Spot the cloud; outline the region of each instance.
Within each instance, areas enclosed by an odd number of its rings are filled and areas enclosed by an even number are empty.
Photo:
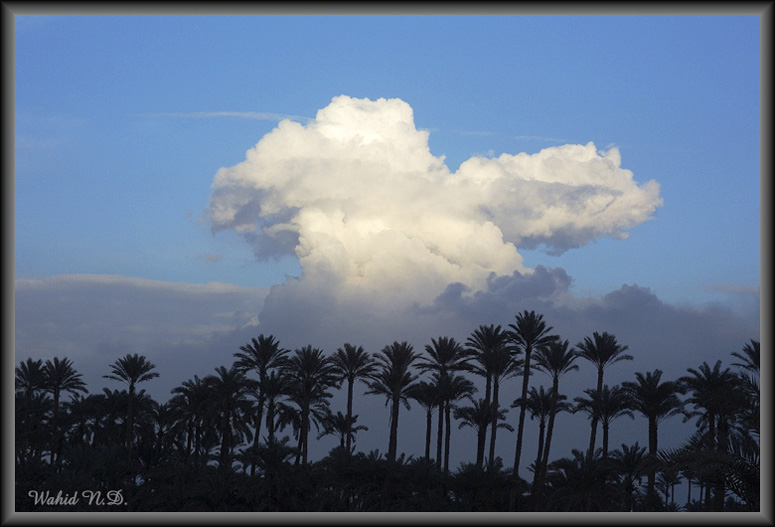
[[[15,281],[15,362],[58,356],[71,358],[93,394],[105,387],[120,388],[119,384],[102,378],[114,361],[127,353],[141,353],[154,363],[161,376],[143,386],[159,403],[168,400],[171,389],[194,377],[212,374],[215,367],[232,365],[235,351],[261,333],[275,335],[283,347],[293,349],[309,344],[331,353],[346,342],[357,343],[373,354],[394,340],[407,341],[419,351],[441,334],[463,342],[479,324],[509,325],[520,311],[535,309],[558,334],[575,344],[594,331],[611,331],[636,359],[607,369],[605,381],[610,384],[632,379],[634,373],[662,369],[665,379],[674,379],[704,361],[730,363],[730,353],[759,335],[759,312],[741,313],[720,305],[697,307],[667,305],[647,288],[629,284],[596,299],[574,296],[572,279],[563,269],[538,266],[531,272],[490,276],[483,290],[473,291],[462,283],[450,283],[435,299],[405,307],[385,305],[375,298],[360,297],[349,303],[326,285],[289,280],[288,284],[274,286],[268,298],[266,289],[240,287],[227,284],[183,284],[105,275],[67,275]],[[388,414],[382,398],[364,395],[359,384],[356,411],[369,430],[358,437],[359,450],[385,449]],[[416,455],[423,450],[424,413],[413,403],[411,412],[402,411],[399,449]],[[595,369],[583,362],[579,370],[562,377],[561,392],[572,397],[595,385]],[[641,441],[646,432],[644,419],[612,430],[612,445]],[[576,434],[559,435],[555,446],[558,457],[579,446]],[[507,463],[513,461],[514,434],[503,433],[497,449]],[[684,434],[666,430],[659,440],[666,447],[674,447],[694,429],[691,422]],[[563,429],[589,429],[587,419],[563,414],[559,425]],[[500,399],[507,405],[518,396],[518,382],[504,383]],[[453,442],[460,445],[476,444],[472,431],[454,429]],[[464,447],[454,449],[453,467],[475,455]],[[314,443],[313,459],[324,456],[336,441]],[[548,387],[549,377],[538,372],[530,383]],[[525,439],[526,450],[534,453],[536,436],[531,431]],[[344,408],[341,389],[332,402],[335,408]],[[511,411],[508,418],[513,425],[518,413]],[[671,422],[671,428],[681,425],[679,419]]]
[[[412,108],[400,99],[369,100],[338,96],[305,125],[285,119],[259,141],[240,164],[220,169],[213,179],[210,203],[204,214],[215,232],[230,229],[242,235],[260,259],[292,254],[298,257],[303,275],[285,286],[290,291],[273,290],[272,296],[295,296],[300,290],[320,294],[326,287],[340,301],[379,297],[382,304],[393,306],[428,301],[441,293],[451,283],[461,283],[471,291],[485,290],[489,276],[532,272],[523,266],[518,247],[544,246],[555,254],[605,236],[625,239],[628,230],[651,218],[662,202],[656,181],[638,185],[630,171],[620,167],[621,159],[615,147],[599,153],[593,143],[546,148],[535,154],[502,154],[499,158],[473,157],[464,163],[452,174],[441,157],[431,155],[428,145],[429,132],[415,128]]]
[[[738,295],[753,295],[760,296],[760,286],[743,286],[728,284],[712,284],[703,288],[707,290]]]
[[[296,116],[284,114],[261,112],[244,112],[222,111],[216,112],[167,112],[140,114],[141,116],[155,118],[221,118],[223,117],[256,120],[281,121],[287,119],[297,121],[306,122],[310,120],[308,117]]]
[[[237,331],[255,324],[267,293],[267,289],[242,287],[223,283],[195,284],[176,283],[108,275],[58,275],[40,279],[18,279],[15,283],[15,346],[17,362],[29,357],[45,359],[66,356],[74,360],[77,369],[89,375],[90,389],[105,385],[100,376],[107,373],[107,365],[127,353],[147,354],[172,379],[181,382],[194,374],[202,375],[201,364],[215,363],[213,367],[224,362],[210,340],[216,335]]]
[[[223,256],[221,254],[211,253],[203,253],[198,256],[203,260],[209,262],[218,262],[223,260]]]

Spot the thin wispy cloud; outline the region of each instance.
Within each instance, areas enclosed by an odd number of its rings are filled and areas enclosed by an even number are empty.
[[[712,285],[701,287],[701,289],[723,293],[746,295],[760,295],[760,286],[743,286],[727,284],[712,284]]]
[[[223,256],[221,254],[209,253],[203,253],[199,255],[200,259],[201,259],[207,262],[219,262],[223,260]]]
[[[143,117],[158,118],[186,118],[199,119],[222,118],[232,118],[252,120],[276,121],[289,120],[308,123],[312,118],[307,117],[283,114],[264,112],[249,112],[219,111],[217,112],[164,112],[139,114]]]
[[[518,135],[513,137],[515,139],[521,141],[538,141],[558,143],[568,143],[572,141],[566,139],[549,137],[530,135]]]

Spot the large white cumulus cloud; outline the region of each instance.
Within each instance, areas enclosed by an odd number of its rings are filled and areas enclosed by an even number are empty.
[[[601,236],[626,237],[626,230],[648,220],[661,202],[658,183],[651,181],[640,187],[629,170],[621,169],[619,151],[598,152],[593,143],[547,148],[535,154],[502,155],[497,158],[474,157],[464,162],[454,174],[428,147],[428,132],[415,128],[412,108],[400,99],[369,100],[340,96],[318,112],[315,119],[304,125],[286,119],[259,141],[240,164],[219,170],[213,181],[211,200],[206,215],[215,231],[229,229],[244,235],[260,258],[296,253],[302,269],[302,277],[287,286],[300,289],[335,288],[338,299],[353,299],[379,295],[383,302],[427,302],[440,295],[450,283],[462,283],[470,292],[486,289],[488,276],[532,272],[524,267],[516,247],[542,245],[558,253]]]

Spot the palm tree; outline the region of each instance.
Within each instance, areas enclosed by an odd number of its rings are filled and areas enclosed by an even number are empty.
[[[533,311],[526,310],[516,316],[516,322],[509,325],[510,331],[509,336],[514,346],[515,353],[523,353],[523,379],[522,390],[520,398],[520,412],[517,430],[516,450],[513,471],[514,476],[518,477],[523,438],[525,415],[528,396],[528,388],[530,372],[530,362],[533,351],[537,349],[548,345],[557,340],[558,336],[549,334],[553,327],[548,327],[543,319],[543,315],[537,314]]]
[[[35,360],[29,358],[25,361],[20,363],[15,369],[16,410],[17,422],[17,432],[20,436],[17,440],[17,451],[26,453],[30,446],[34,452],[38,452],[33,444],[38,442],[34,440],[42,429],[41,425],[50,401],[45,395],[46,387],[46,373],[41,359]],[[34,458],[38,454],[33,453]]]
[[[412,383],[418,377],[410,371],[410,367],[419,356],[413,349],[411,345],[405,342],[400,343],[396,342],[383,348],[376,356],[378,365],[377,369],[370,377],[371,381],[367,383],[370,389],[367,393],[387,396],[386,404],[391,403],[389,444],[388,449],[388,460],[396,461],[398,420],[399,416],[399,406],[401,402],[409,409],[408,397],[411,392]]]
[[[736,357],[742,361],[741,363],[733,363],[730,365],[740,367],[758,375],[760,372],[760,341],[752,340],[743,347],[742,352],[732,352],[732,356]]]
[[[573,400],[577,403],[573,412],[582,411],[590,415],[591,419],[595,425],[598,420],[602,422],[603,434],[602,457],[606,459],[608,452],[608,446],[609,428],[612,421],[621,416],[635,417],[630,409],[631,405],[628,393],[620,386],[609,387],[605,384],[600,391],[590,389],[584,390],[588,397],[577,397]]]
[[[253,446],[257,448],[261,430],[261,425],[265,403],[265,389],[264,385],[269,371],[282,366],[289,351],[281,348],[278,340],[272,335],[266,336],[261,334],[256,338],[252,338],[252,343],[240,347],[240,351],[233,354],[237,360],[234,364],[240,372],[245,373],[252,371],[258,375],[257,394],[257,403],[255,423],[255,432]],[[251,465],[251,475],[255,469],[255,465]]]
[[[431,430],[432,432],[432,415],[433,409],[439,405],[439,396],[438,387],[423,380],[412,385],[408,393],[408,397],[418,402],[426,410],[426,435],[424,456],[426,460],[430,460]]]
[[[417,365],[418,369],[423,372],[435,372],[438,376],[437,385],[440,389],[439,381],[446,382],[448,377],[455,372],[466,368],[471,355],[453,338],[439,336],[438,340],[432,338],[432,344],[424,346],[428,357],[420,356]],[[449,402],[442,397],[438,401],[439,407],[437,441],[437,466],[442,467],[442,445],[444,434],[444,416],[448,414]]]
[[[490,426],[492,420],[491,418],[492,406],[486,402],[483,398],[475,399],[471,396],[466,397],[471,401],[472,406],[459,406],[454,409],[453,416],[455,419],[461,421],[458,428],[469,427],[475,430],[478,438],[480,432]],[[513,431],[513,427],[505,422],[506,416],[506,409],[500,409],[496,418],[499,421],[497,427]],[[476,467],[481,467],[477,459]],[[477,456],[479,456],[479,448],[477,445]]]
[[[525,405],[530,413],[532,419],[537,418],[539,422],[539,432],[537,454],[535,463],[534,482],[534,491],[535,489],[535,481],[538,476],[543,458],[544,442],[545,438],[546,424],[553,411],[567,409],[568,407],[563,401],[566,397],[561,395],[556,398],[554,392],[546,392],[541,385],[538,390],[531,386],[527,401]],[[511,404],[512,408],[517,407],[521,407],[523,403],[522,399],[517,399]]]
[[[678,379],[684,393],[690,393],[686,402],[693,406],[694,410],[686,413],[687,418],[698,416],[697,426],[706,432],[707,444],[711,445],[721,457],[726,455],[728,446],[728,434],[732,423],[740,409],[745,407],[745,396],[736,376],[729,368],[721,369],[721,363],[719,359],[712,368],[704,361],[697,369],[687,368],[689,374]],[[713,511],[723,511],[725,490],[725,483],[723,477],[715,477],[706,488],[705,503],[710,506],[710,490],[713,486],[713,504]]]
[[[451,416],[454,403],[474,393],[476,389],[471,381],[459,375],[455,375],[448,373],[442,374],[435,373],[433,376],[434,382],[438,389],[439,397],[444,403],[445,431],[443,463],[443,468],[445,472],[449,470],[450,441],[451,437]]]
[[[321,350],[309,345],[296,350],[283,367],[282,372],[289,380],[288,398],[297,405],[299,412],[299,447],[302,464],[306,467],[308,459],[308,436],[310,428],[312,422],[320,422],[328,405],[328,399],[333,395],[327,390],[336,384],[336,375],[334,367],[329,358],[325,356]]]
[[[490,439],[488,459],[489,466],[494,466],[496,455],[495,457],[497,433],[498,428],[503,428],[497,426],[497,419],[500,409],[500,387],[503,382],[518,375],[522,371],[523,361],[513,356],[508,346],[503,346],[495,350],[492,361],[492,394],[493,396],[491,404],[492,408],[491,417],[492,419],[490,427],[491,432]]]
[[[559,339],[546,346],[541,347],[536,351],[535,360],[535,368],[551,376],[552,382],[551,394],[559,395],[559,377],[571,371],[578,370],[578,365],[573,364],[578,356],[574,350],[569,350],[569,340],[560,341]],[[537,466],[539,471],[535,480],[535,486],[540,489],[543,484],[546,472],[556,416],[558,409],[557,405],[553,405],[553,409],[549,416],[546,433],[546,437],[542,460]],[[559,398],[554,400],[559,403]]]
[[[45,390],[46,384],[46,371],[43,365],[42,359],[35,360],[29,358],[25,361],[21,362],[15,369],[15,391],[23,393],[25,400],[31,400],[36,393]]]
[[[351,444],[354,440],[354,435],[359,431],[364,430],[368,430],[368,427],[361,425],[354,426],[358,416],[346,416],[339,412],[333,414],[329,409],[322,419],[321,422],[323,429],[316,438],[320,439],[327,435],[335,435],[339,437],[340,441],[340,448],[346,449],[346,442]],[[346,451],[350,452],[349,447]]]
[[[498,385],[500,381],[504,380],[504,376],[513,376],[516,372],[508,348],[508,335],[501,331],[501,326],[481,325],[470,336],[466,342],[466,347],[474,362],[467,367],[468,371],[485,378],[485,391],[484,404],[488,407],[497,400],[497,392],[493,397],[493,384]],[[477,465],[482,467],[484,459],[487,426],[479,429],[477,433]],[[489,414],[492,418],[490,425],[493,431],[491,438],[496,435],[498,409]],[[490,464],[494,461],[494,438],[491,442]]]
[[[749,402],[742,413],[741,425],[747,429],[747,433],[751,434],[758,438],[760,433],[760,388],[759,384],[760,368],[760,341],[752,340],[745,345],[741,353],[733,352],[732,355],[737,358],[743,361],[739,363],[732,363],[732,365],[742,369],[737,374],[742,389],[746,392]]]
[[[552,492],[549,502],[552,510],[558,511],[591,512],[604,512],[615,511],[623,509],[625,500],[624,491],[619,485],[616,475],[614,462],[599,457],[600,449],[591,456],[573,448],[571,458],[562,458],[554,461],[548,466],[547,481]]]
[[[80,373],[74,369],[72,361],[66,358],[60,359],[54,356],[53,360],[47,360],[43,368],[45,390],[53,396],[52,432],[50,458],[53,463],[59,460],[61,445],[61,440],[59,426],[60,397],[63,392],[74,394],[78,392],[88,393],[88,391]],[[36,375],[29,370],[25,373]]]
[[[638,493],[638,489],[646,462],[645,452],[647,448],[639,446],[637,442],[632,447],[622,443],[621,449],[617,449],[611,452],[610,458],[615,464],[618,473],[620,477],[619,481],[625,493],[626,498],[625,509],[628,513],[635,510]]]
[[[193,379],[185,381],[179,386],[170,390],[173,395],[169,401],[179,421],[181,421],[186,430],[185,460],[192,456],[192,447],[193,451],[194,464],[199,463],[202,445],[202,437],[204,432],[206,417],[206,405],[209,400],[209,389],[196,374]]]
[[[263,387],[267,412],[266,418],[267,432],[267,442],[271,443],[275,438],[277,406],[280,399],[289,394],[290,380],[281,371],[273,371],[268,374],[263,383]]]
[[[336,353],[331,358],[335,374],[340,382],[346,380],[347,382],[347,411],[346,418],[353,423],[353,390],[356,380],[361,379],[366,380],[375,370],[375,362],[368,352],[361,346],[356,347],[349,343],[345,343],[343,348],[338,348]],[[346,434],[345,448],[351,452],[352,434]]]
[[[675,486],[682,482],[679,471],[668,468],[661,470],[657,479],[657,484],[660,490],[664,491],[665,505],[675,504]]]
[[[117,359],[115,363],[111,365],[111,370],[112,374],[102,376],[105,378],[127,383],[129,395],[127,405],[126,436],[126,448],[131,450],[133,442],[134,412],[136,384],[143,382],[159,377],[159,373],[151,371],[155,368],[155,365],[139,354],[127,354],[124,358]]]
[[[683,406],[677,395],[679,393],[680,387],[678,383],[669,381],[660,383],[662,371],[658,369],[653,372],[648,372],[644,375],[638,371],[635,375],[636,382],[625,382],[621,384],[629,395],[633,409],[642,414],[648,421],[648,444],[650,467],[648,474],[647,495],[648,502],[653,502],[654,496],[656,469],[655,463],[658,450],[658,425],[661,421],[682,411]]]
[[[604,372],[607,367],[617,362],[624,360],[633,360],[632,356],[624,353],[628,348],[628,346],[620,345],[617,341],[614,335],[604,332],[601,334],[594,332],[592,338],[587,337],[576,345],[579,356],[591,362],[597,368],[597,390],[599,393],[602,389]],[[597,418],[593,418],[590,439],[589,451],[590,455],[594,452],[597,426]]]
[[[203,384],[208,388],[210,396],[209,409],[213,416],[217,418],[220,438],[219,467],[229,470],[235,446],[241,442],[242,437],[251,435],[248,426],[249,416],[252,410],[248,397],[249,385],[247,378],[234,364],[229,370],[222,366],[215,369],[216,375],[209,375],[203,379]]]

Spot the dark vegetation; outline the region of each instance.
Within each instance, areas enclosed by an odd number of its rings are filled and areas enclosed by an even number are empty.
[[[663,379],[661,370],[635,373],[631,381],[609,387],[603,376],[612,364],[633,359],[611,333],[594,333],[574,346],[553,334],[541,315],[525,311],[507,328],[480,325],[463,344],[442,336],[418,351],[406,342],[395,342],[373,354],[348,343],[331,355],[309,346],[291,351],[282,348],[276,337],[260,335],[235,353],[233,365],[181,383],[164,404],[154,401],[141,387],[158,376],[152,363],[140,355],[126,355],[113,363],[104,376],[125,386],[90,394],[70,360],[26,360],[16,367],[15,420],[16,511],[758,511],[760,506],[759,471],[759,341],[752,340],[732,355],[730,368],[703,363],[675,380]],[[390,426],[386,454],[356,450],[357,433],[365,431],[354,411],[353,386],[365,382],[367,393],[385,398]],[[582,412],[590,418],[589,443],[554,460],[550,452],[558,412]],[[408,456],[397,451],[401,410],[416,402],[426,417],[424,453]],[[696,424],[696,431],[680,448],[667,451],[659,449],[659,424],[667,417],[680,415]],[[648,435],[641,444],[609,445],[609,424],[624,417],[648,420]],[[456,425],[477,431],[475,460],[449,468],[450,436]],[[564,373],[591,365],[597,370],[597,385],[572,398],[560,393]],[[517,432],[513,467],[506,468],[495,449],[495,436],[503,429]],[[310,432],[318,439],[333,434],[340,444],[319,461],[308,460]],[[526,417],[538,426],[539,442],[536,460],[521,459]],[[347,390],[347,408],[332,409],[329,402],[333,388]],[[520,397],[513,402],[501,400],[504,382],[519,386]],[[686,503],[675,502],[675,486],[683,480],[689,484]],[[516,476],[521,463],[529,463],[531,482]],[[515,428],[505,421],[509,406],[519,412]],[[485,393],[478,397],[471,376],[484,379]],[[536,373],[547,376],[549,388],[535,385]],[[48,492],[49,500],[35,500],[29,491]],[[91,505],[83,491],[93,492]]]

